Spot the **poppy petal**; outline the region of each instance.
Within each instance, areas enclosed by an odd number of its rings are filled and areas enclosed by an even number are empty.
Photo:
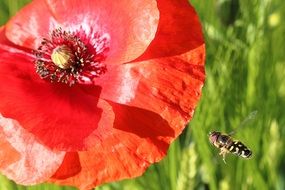
[[[13,17],[9,21],[5,26],[6,30],[5,33],[8,39],[15,44],[21,46],[32,49],[37,49],[41,42],[43,37],[48,37],[50,31],[58,25],[58,24],[54,18],[51,14],[44,0],[36,0],[33,1],[22,9]]]
[[[152,111],[158,113],[172,125],[177,133],[175,136],[179,134],[191,117],[201,95],[201,92],[205,77],[204,67],[205,55],[205,46],[203,45],[182,55],[151,60],[126,64],[115,67],[95,82],[97,85],[104,86],[100,95],[100,97],[111,101]]]
[[[14,52],[12,57],[6,50],[2,50],[0,45],[0,112],[4,117],[16,119],[21,125],[24,128],[34,135],[47,146],[54,149],[67,150],[81,150],[93,145],[100,141],[111,132],[112,124],[114,116],[112,109],[106,101],[97,98],[101,88],[89,86],[82,86],[78,85],[73,87],[58,84],[54,84],[41,80],[34,71],[33,64],[30,64],[30,58],[18,52]]]
[[[7,45],[11,45],[12,43],[9,41],[5,35],[5,28],[6,27],[2,26],[0,28],[0,44],[5,45],[3,44]]]
[[[66,166],[62,166],[50,180],[51,182],[55,182],[61,184],[77,186],[81,189],[89,189],[100,184],[126,178],[135,177],[141,175],[150,164],[160,161],[166,154],[169,144],[168,139],[173,138],[175,132],[169,126],[167,122],[161,118],[158,114],[138,108],[118,104],[109,102],[113,109],[115,114],[114,129],[112,135],[105,139],[99,144],[83,152],[78,152],[78,156],[71,156],[70,158],[74,162],[66,162]],[[76,174],[68,168],[79,168]]]
[[[160,12],[160,16],[159,23],[157,31],[155,38],[151,43],[145,53],[135,61],[140,61],[150,59],[162,57],[168,57],[185,53],[192,49],[198,48],[200,46],[204,44],[201,25],[200,24],[198,16],[193,8],[190,4],[188,0],[157,0],[157,5]]]
[[[57,151],[53,151],[39,143],[33,135],[24,129],[15,121],[11,119],[5,118],[0,115],[0,154],[1,158],[0,167],[1,172],[9,178],[20,184],[29,185],[43,182],[47,180],[58,168],[61,164],[63,160],[65,153]]]
[[[146,49],[155,36],[158,24],[159,14],[155,0],[145,0],[137,1],[123,0],[113,3],[103,0],[92,1],[94,0],[83,1],[77,0],[64,0],[60,1],[50,0],[35,0],[19,12],[7,25],[7,29],[6,34],[9,39],[16,44],[30,48],[35,50],[39,45],[42,37],[46,37],[54,29],[60,27],[69,31],[73,31],[83,29],[89,35],[94,32],[98,32],[102,34],[108,34],[110,37],[110,50],[106,61],[110,63],[121,63],[130,61],[141,55]]]

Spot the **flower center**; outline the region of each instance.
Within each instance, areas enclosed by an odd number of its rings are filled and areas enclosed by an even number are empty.
[[[106,58],[106,55],[109,49],[109,35],[101,35],[97,33],[86,35],[84,31],[73,32],[73,33],[64,31],[60,28],[53,31],[52,32],[49,39],[44,38],[40,46],[35,52],[36,57],[35,64],[36,71],[42,79],[44,79],[53,82],[65,83],[71,86],[75,84],[92,84],[96,78],[107,71],[106,66],[103,62]]]
[[[54,49],[51,55],[51,59],[55,65],[61,68],[62,69],[68,69],[72,65],[72,61],[74,58],[73,52],[72,51],[68,46],[64,45],[60,46],[59,46]]]

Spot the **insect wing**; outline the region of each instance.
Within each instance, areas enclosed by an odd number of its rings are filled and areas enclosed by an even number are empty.
[[[252,120],[256,117],[258,111],[256,110],[252,112],[240,123],[240,125],[227,135],[230,135],[231,136],[236,133],[237,130],[242,127],[247,123]]]

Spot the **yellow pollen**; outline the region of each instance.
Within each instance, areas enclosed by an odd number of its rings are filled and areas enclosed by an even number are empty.
[[[51,55],[51,58],[54,64],[62,69],[69,69],[72,64],[72,60],[74,56],[72,50],[68,47],[65,45],[61,45],[63,46],[59,46],[54,49]]]

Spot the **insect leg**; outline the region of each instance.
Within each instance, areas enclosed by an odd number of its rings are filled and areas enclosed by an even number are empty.
[[[228,150],[224,147],[222,147],[220,152],[219,155],[221,155],[223,158],[224,163],[226,164],[226,162],[225,157],[228,152]]]

